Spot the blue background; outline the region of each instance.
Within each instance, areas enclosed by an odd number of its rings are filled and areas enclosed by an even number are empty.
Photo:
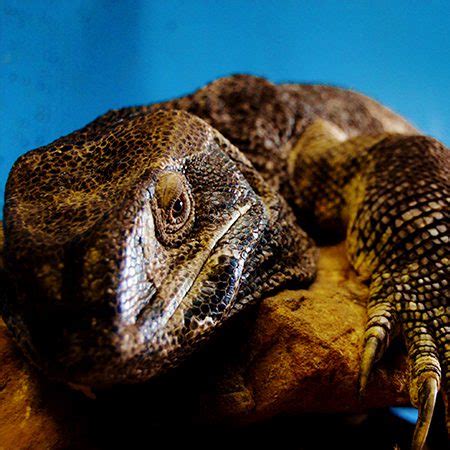
[[[83,125],[108,109],[160,100],[187,93],[220,76],[240,72],[263,75],[275,81],[303,81],[326,82],[356,89],[376,98],[405,116],[425,132],[450,144],[450,16],[446,2],[390,1],[209,1],[89,1],[85,0],[55,1],[16,1],[0,0],[0,195],[3,200],[3,186],[14,159],[27,150],[46,143]]]

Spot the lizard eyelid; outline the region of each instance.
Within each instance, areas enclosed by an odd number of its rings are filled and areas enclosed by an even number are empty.
[[[166,241],[178,240],[186,234],[185,227],[192,223],[193,213],[193,200],[187,183],[183,175],[177,172],[166,172],[160,176],[157,182],[155,191],[156,195],[155,215],[160,236]]]

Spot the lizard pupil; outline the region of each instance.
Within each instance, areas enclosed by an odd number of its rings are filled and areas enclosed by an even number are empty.
[[[177,199],[174,203],[172,207],[174,217],[178,217],[182,212],[184,207],[184,204],[182,200],[181,199]]]

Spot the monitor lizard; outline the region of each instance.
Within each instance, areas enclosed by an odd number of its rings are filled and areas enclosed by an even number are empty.
[[[177,365],[216,333],[228,319],[262,297],[291,284],[308,284],[315,276],[317,252],[315,241],[345,239],[348,257],[359,276],[369,285],[368,318],[362,355],[359,388],[363,395],[372,367],[398,332],[406,341],[411,369],[410,394],[412,403],[420,408],[412,448],[423,448],[439,390],[449,395],[450,338],[448,277],[449,271],[449,152],[442,143],[419,132],[404,119],[363,94],[330,86],[307,84],[274,84],[263,78],[243,74],[218,79],[190,95],[160,103],[109,111],[83,128],[20,157],[11,169],[6,188],[4,214],[4,299],[1,313],[19,345],[32,361],[53,378],[78,385],[98,386],[145,381]]]

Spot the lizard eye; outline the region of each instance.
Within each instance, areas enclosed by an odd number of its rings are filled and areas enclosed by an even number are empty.
[[[161,174],[156,184],[155,194],[156,206],[156,218],[159,234],[166,243],[177,241],[186,234],[188,226],[193,220],[193,203],[188,184],[182,174],[175,172]]]
[[[190,201],[188,197],[185,192],[178,192],[180,193],[175,193],[174,197],[167,202],[169,204],[163,205],[163,213],[168,221],[174,225],[178,225],[182,226],[185,220],[189,217]]]

